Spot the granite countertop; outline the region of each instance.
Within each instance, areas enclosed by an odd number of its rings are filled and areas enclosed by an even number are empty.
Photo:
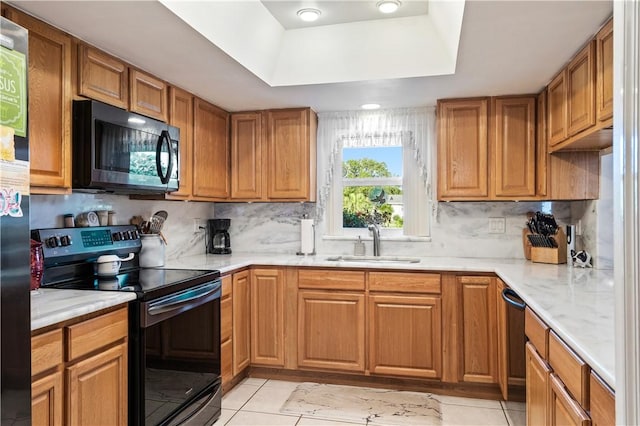
[[[551,265],[534,263],[523,260],[507,260],[484,258],[462,258],[436,257],[422,258],[420,263],[400,264],[361,262],[327,261],[328,255],[307,256],[256,254],[245,253],[229,255],[196,255],[169,261],[164,267],[194,269],[217,269],[223,274],[251,265],[313,267],[364,268],[464,272],[489,272],[497,274],[503,281],[519,294],[524,301],[604,380],[614,389],[615,385],[614,296],[613,271],[575,268],[564,265]]]
[[[422,258],[420,263],[400,264],[361,262],[327,261],[328,255],[305,256],[257,254],[246,253],[229,255],[199,255],[180,258],[166,263],[165,268],[196,269],[217,269],[223,274],[252,265],[310,267],[362,268],[464,272],[484,272],[495,273],[521,297],[595,372],[613,388],[615,387],[614,300],[613,271],[574,268],[563,265],[536,264],[522,260],[505,260],[485,258],[461,258],[439,257]],[[136,298],[134,293],[78,290],[40,289],[31,293],[31,327],[32,331],[89,313],[128,302]]]

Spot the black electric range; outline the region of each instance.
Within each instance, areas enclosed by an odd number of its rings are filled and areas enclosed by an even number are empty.
[[[176,425],[191,421],[205,425],[213,424],[221,412],[221,396],[220,307],[221,287],[220,272],[215,270],[194,270],[151,268],[140,268],[137,260],[141,247],[140,236],[135,226],[42,229],[32,231],[32,238],[43,243],[44,263],[43,288],[134,292],[138,297],[129,304],[129,336],[128,377],[129,425]],[[106,277],[98,276],[95,271],[95,261],[100,255],[113,254],[124,257],[134,252],[133,260],[123,261],[118,275]]]
[[[63,228],[39,229],[32,231],[32,238],[43,243],[43,250],[45,271],[43,277],[42,287],[48,288],[113,291],[134,291],[142,301],[160,297],[214,280],[220,276],[219,271],[157,268],[139,268],[136,255],[131,261],[121,263],[121,272],[115,276],[100,276],[95,273],[94,261],[101,255],[110,254],[125,256],[130,253],[138,254],[141,249],[140,236],[135,226],[117,226],[82,228]]]

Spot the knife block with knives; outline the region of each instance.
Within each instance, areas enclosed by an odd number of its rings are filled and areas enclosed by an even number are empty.
[[[531,252],[531,262],[541,263],[560,264],[567,262],[567,241],[566,236],[562,228],[559,228],[557,232],[552,236],[539,236],[545,238],[536,244],[552,244],[550,238],[552,238],[555,243],[556,247],[550,247],[543,245],[535,245],[532,241]],[[537,234],[532,234],[531,237],[537,237]]]
[[[538,212],[535,215],[531,214],[527,227],[523,231],[523,242],[525,257],[533,262],[540,263],[559,264],[567,262],[567,238],[565,233],[562,228],[557,225],[552,215]]]

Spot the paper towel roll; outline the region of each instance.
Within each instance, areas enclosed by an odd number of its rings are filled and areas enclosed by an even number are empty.
[[[300,227],[301,233],[301,247],[300,252],[303,254],[312,254],[314,251],[314,223],[313,219],[301,219],[301,223]]]

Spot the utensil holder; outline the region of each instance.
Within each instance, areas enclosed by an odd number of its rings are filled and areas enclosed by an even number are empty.
[[[567,263],[567,240],[566,235],[562,228],[558,228],[557,233],[553,236],[559,247],[553,248],[531,246],[531,261],[536,263],[559,264]]]
[[[159,267],[164,266],[165,260],[165,246],[159,234],[141,234],[141,248],[139,256],[139,267]]]

